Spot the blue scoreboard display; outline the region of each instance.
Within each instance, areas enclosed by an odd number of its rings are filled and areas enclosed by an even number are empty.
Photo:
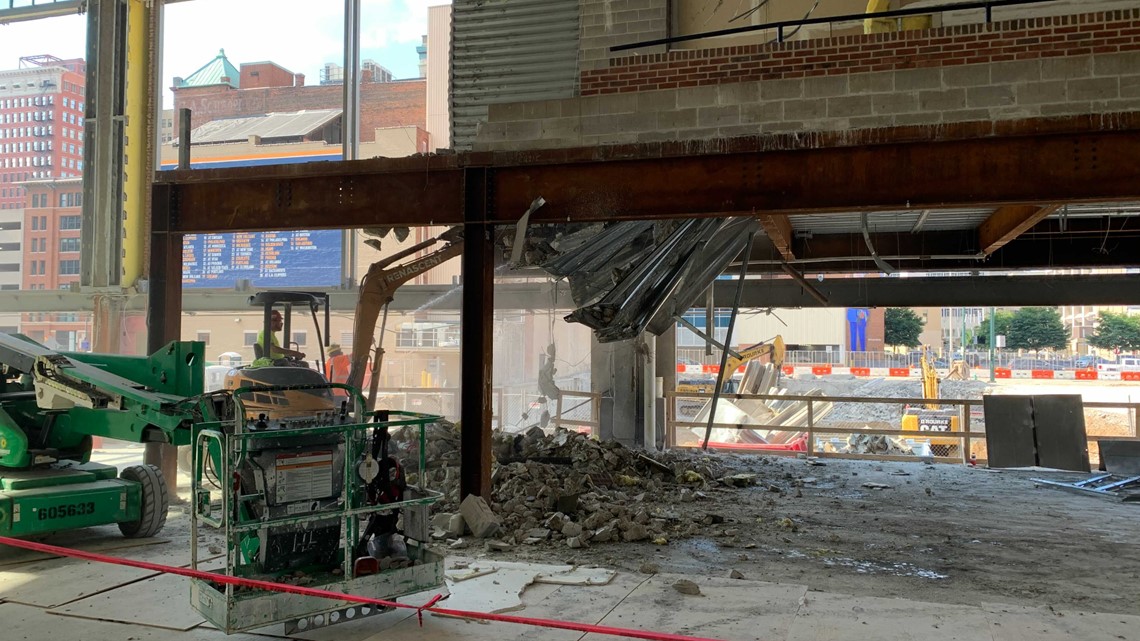
[[[240,279],[247,279],[253,288],[270,288],[337,287],[341,281],[343,247],[341,230],[320,230],[316,231],[294,231],[214,234],[189,234],[184,237],[183,250],[183,288],[233,288]]]

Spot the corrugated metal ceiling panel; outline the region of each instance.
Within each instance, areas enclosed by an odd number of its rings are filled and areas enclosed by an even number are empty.
[[[488,105],[493,104],[574,97],[578,73],[579,0],[456,0],[453,4],[451,84],[452,144],[455,149],[470,149],[480,123],[486,121]]]
[[[809,231],[815,234],[833,234],[856,233],[862,231],[861,214],[856,212],[791,215],[789,219],[795,231]],[[962,230],[975,228],[993,212],[992,208],[930,210],[921,227],[922,231]],[[923,210],[876,211],[868,214],[868,226],[872,232],[888,233],[912,231],[923,214]]]

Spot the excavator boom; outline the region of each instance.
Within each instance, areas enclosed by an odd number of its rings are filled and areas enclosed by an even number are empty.
[[[372,348],[377,321],[382,310],[392,301],[395,291],[406,282],[461,254],[464,246],[458,228],[453,228],[437,238],[426,241],[372,264],[362,280],[355,314],[350,373],[346,384],[358,388],[362,388]],[[440,241],[445,242],[444,246],[426,255],[396,266],[390,266],[417,251],[425,249]],[[369,405],[373,405],[380,374],[379,362],[373,364],[370,385]],[[377,353],[382,355],[382,348],[377,348]],[[382,336],[377,340],[382,342]]]
[[[785,357],[785,346],[782,336],[776,336],[772,342],[755,344],[744,349],[739,352],[739,357],[730,355],[726,362],[724,370],[719,373],[716,384],[716,389],[723,389],[724,383],[729,380],[740,365],[763,356],[768,355],[773,366],[777,370],[782,367]]]

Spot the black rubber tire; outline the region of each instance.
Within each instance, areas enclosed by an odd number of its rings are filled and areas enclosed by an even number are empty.
[[[122,469],[119,478],[140,484],[141,494],[140,518],[136,521],[118,523],[119,527],[123,535],[128,538],[142,538],[154,536],[162,530],[166,522],[169,505],[169,495],[164,479],[159,469],[152,465],[136,465]]]

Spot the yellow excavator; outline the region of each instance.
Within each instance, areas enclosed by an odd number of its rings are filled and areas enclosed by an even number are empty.
[[[355,314],[350,372],[346,384],[356,388],[364,388],[365,374],[371,363],[371,373],[366,396],[369,410],[375,409],[384,351],[382,344],[388,313],[388,309],[396,290],[407,281],[461,254],[463,249],[462,227],[452,227],[437,237],[429,239],[372,264],[361,281],[360,291]],[[431,247],[442,242],[442,247],[405,263],[399,262]],[[378,339],[375,332],[377,321],[382,311],[383,315]]]
[[[686,379],[678,383],[677,391],[683,393],[711,393],[719,386],[723,393],[736,393],[736,387],[733,375],[740,366],[760,357],[768,356],[775,370],[782,368],[786,353],[785,344],[781,336],[777,335],[771,342],[758,343],[740,350],[736,355],[730,353],[723,371],[719,373],[715,379],[709,381]]]
[[[902,418],[901,429],[905,431],[928,432],[957,432],[961,429],[956,409],[944,409],[936,402],[939,397],[939,382],[938,373],[933,364],[928,347],[926,345],[920,358],[922,374],[922,398],[928,402],[920,407],[907,407]],[[956,456],[960,450],[960,444],[958,438],[943,438],[933,437],[929,439],[932,452],[935,456]]]

